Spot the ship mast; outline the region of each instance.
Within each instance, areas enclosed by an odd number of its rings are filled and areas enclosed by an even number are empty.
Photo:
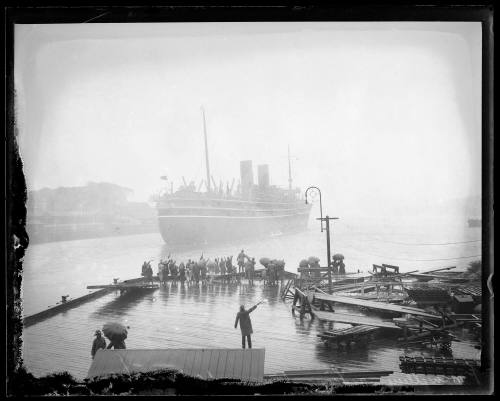
[[[207,138],[206,125],[205,112],[203,106],[201,108],[203,116],[204,139],[205,143],[205,148],[206,168],[206,173],[207,177],[206,181],[207,185],[207,193],[211,192],[210,185],[210,172],[209,168],[208,149]]]
[[[289,190],[292,190],[292,185],[291,168],[290,151],[289,144],[288,147],[288,164],[289,176],[288,180],[289,184]]]

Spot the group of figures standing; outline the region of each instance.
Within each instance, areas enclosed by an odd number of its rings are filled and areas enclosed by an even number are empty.
[[[161,284],[165,284],[167,280],[178,281],[199,284],[199,282],[206,283],[210,278],[221,277],[224,281],[239,280],[237,273],[244,273],[245,277],[252,281],[254,276],[255,266],[255,258],[251,258],[244,254],[243,249],[238,256],[237,261],[237,266],[233,266],[233,256],[216,258],[213,260],[204,258],[203,253],[198,261],[188,259],[187,263],[181,262],[179,264],[169,255],[166,260],[162,259],[158,264],[158,270],[157,275]],[[142,275],[146,282],[153,282],[153,270],[151,266],[151,261],[145,261],[142,266]]]
[[[279,260],[266,258],[261,258],[260,262],[265,268],[264,272],[262,277],[265,285],[269,285],[273,286],[278,284],[278,282],[283,280],[283,277],[285,269],[285,263],[283,260]]]
[[[307,277],[320,278],[322,273],[320,263],[320,259],[316,257],[312,256],[307,259],[304,259],[300,262],[299,267],[306,270],[301,271],[301,277]],[[334,254],[330,265],[332,269],[332,273],[335,275],[339,275],[341,276],[346,274],[344,261],[344,256],[341,254]]]

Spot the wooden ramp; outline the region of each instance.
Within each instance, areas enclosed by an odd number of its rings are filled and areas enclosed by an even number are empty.
[[[99,289],[120,290],[141,289],[145,290],[149,290],[158,289],[160,285],[148,283],[117,283],[119,284],[96,285],[91,285],[87,286],[87,289]]]
[[[349,314],[333,312],[329,312],[313,310],[313,315],[320,320],[351,324],[356,325],[362,325],[394,329],[399,329],[401,328],[391,321],[373,318],[365,316],[360,316]]]
[[[421,309],[406,306],[391,304],[389,303],[366,300],[345,296],[335,295],[331,295],[317,292],[319,293],[315,293],[315,299],[319,300],[342,303],[352,305],[360,306],[368,308],[401,313],[406,314],[410,314],[428,317],[429,318],[441,318],[441,316],[431,314]]]
[[[122,349],[117,350],[98,350],[88,372],[88,378],[113,374],[122,374],[141,373],[170,368],[176,369],[187,375],[204,379],[213,379],[232,378],[244,381],[262,382],[264,374],[264,365],[265,349]]]

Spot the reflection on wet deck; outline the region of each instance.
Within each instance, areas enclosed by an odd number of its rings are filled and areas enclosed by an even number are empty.
[[[126,344],[128,349],[207,348],[239,348],[241,344],[240,330],[234,328],[234,319],[240,304],[250,307],[263,298],[268,300],[251,314],[254,333],[251,340],[255,348],[265,348],[265,373],[275,373],[290,370],[332,367],[347,369],[376,370],[381,369],[399,371],[399,356],[405,350],[391,338],[381,338],[366,346],[343,351],[327,347],[316,335],[321,322],[291,317],[291,304],[282,302],[279,297],[279,286],[268,287],[256,281],[255,285],[243,284],[212,284],[189,287],[185,284],[173,283],[149,293],[130,293],[123,296],[113,293],[25,329],[23,336],[23,357],[28,370],[37,376],[57,371],[68,371],[78,378],[86,377],[91,361],[90,352],[94,331],[108,321],[121,321],[130,327]],[[471,358],[469,343],[453,343],[454,356]],[[349,326],[336,323],[332,327],[340,328]]]

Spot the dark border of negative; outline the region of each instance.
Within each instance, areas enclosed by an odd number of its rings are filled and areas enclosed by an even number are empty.
[[[477,1],[417,2],[403,1],[382,3],[359,1],[333,5],[304,4],[293,6],[275,3],[267,6],[237,6],[228,2],[209,3],[192,2],[188,5],[172,2],[168,5],[151,2],[147,5],[137,6],[137,2],[122,1],[120,6],[111,6],[109,1],[101,5],[88,6],[83,2],[73,2],[69,7],[65,1],[52,0],[50,6],[38,1],[7,1],[3,9],[5,25],[5,95],[6,103],[5,172],[5,202],[6,265],[5,274],[6,308],[4,309],[6,326],[6,363],[1,366],[7,369],[3,393],[11,395],[15,393],[8,379],[21,364],[22,305],[20,294],[22,275],[22,259],[29,242],[25,228],[26,220],[26,184],[23,172],[23,167],[16,142],[14,75],[14,24],[19,23],[32,24],[65,23],[176,22],[271,21],[476,21],[482,23],[482,253],[483,278],[489,277],[482,284],[483,301],[482,306],[483,322],[481,368],[489,379],[483,388],[475,394],[492,394],[494,378],[492,354],[493,334],[493,236],[493,75],[493,1]]]

